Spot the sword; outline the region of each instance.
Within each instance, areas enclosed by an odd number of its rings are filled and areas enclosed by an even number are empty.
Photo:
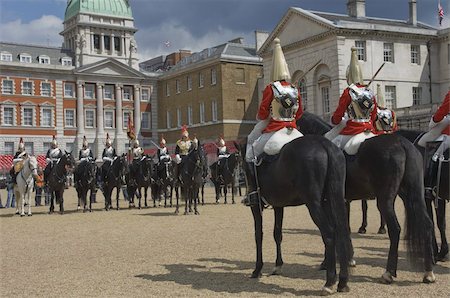
[[[319,59],[316,63],[307,70],[303,75],[299,77],[297,81],[300,81],[302,79],[312,70],[318,65],[321,63],[322,59]]]
[[[369,82],[366,86],[366,88],[368,88],[372,82],[373,82],[375,78],[384,66],[385,64],[385,62],[383,62],[383,63],[378,69],[375,74],[374,74]]]

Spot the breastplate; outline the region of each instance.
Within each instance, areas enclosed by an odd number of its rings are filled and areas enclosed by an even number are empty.
[[[378,117],[376,122],[377,130],[390,131],[392,131],[395,125],[395,120],[393,116],[392,111],[388,109],[378,109],[377,114]]]
[[[81,149],[81,157],[84,158],[89,157],[90,155],[90,149],[88,148],[86,149]]]
[[[180,149],[180,155],[187,155],[191,146],[191,141],[189,140],[187,141],[180,141],[179,140],[178,145]]]
[[[50,155],[49,153],[50,158],[55,159],[55,158],[59,158],[60,152],[61,152],[59,148],[55,148],[50,150]]]
[[[222,146],[224,147],[220,147],[219,150],[219,154],[224,155],[222,154],[226,154],[227,149],[226,146]]]
[[[357,94],[350,88],[349,93],[351,98],[351,102],[347,109],[347,112],[351,119],[363,121],[370,121],[370,115],[373,110],[374,106],[374,102],[371,93],[363,88],[359,88],[361,93]]]
[[[292,86],[283,86],[277,83],[276,88],[273,84],[272,87],[274,97],[271,103],[271,118],[277,121],[291,121],[295,120],[295,115],[299,107],[298,100],[298,93],[297,89]]]
[[[166,148],[161,148],[160,151],[160,156],[168,155],[167,154],[167,148],[165,147]]]
[[[107,148],[105,149],[105,153],[106,157],[110,157],[111,158],[115,156],[113,156],[114,150],[112,147]]]

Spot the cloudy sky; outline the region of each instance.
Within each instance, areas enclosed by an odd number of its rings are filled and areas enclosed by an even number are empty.
[[[247,44],[254,44],[254,30],[271,31],[288,9],[292,6],[310,10],[331,12],[345,14],[347,0],[128,0],[131,4],[136,26],[139,30],[136,36],[141,60],[183,49],[198,51],[227,41],[237,37],[244,37]],[[0,0],[0,40],[22,43],[28,43],[60,46],[63,40],[59,34],[63,28],[62,24],[67,0]],[[406,20],[408,16],[408,0],[366,0],[366,16]],[[438,26],[437,15],[438,0],[418,0],[418,20],[433,26]],[[440,0],[446,15],[442,26],[447,28],[450,24],[450,0]],[[166,40],[170,42],[169,48],[165,44]]]

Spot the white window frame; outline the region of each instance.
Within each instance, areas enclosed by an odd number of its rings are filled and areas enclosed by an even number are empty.
[[[199,107],[199,123],[203,124],[204,122],[205,124],[205,104],[204,102],[200,102]]]
[[[193,123],[193,110],[191,105],[190,104],[187,108],[187,123],[188,125],[192,125]]]
[[[106,109],[108,110],[104,110],[104,128],[110,128],[110,129],[114,128],[115,119],[114,114],[115,114],[113,109]],[[111,124],[109,127],[107,124],[107,114],[110,115],[111,115]]]
[[[103,99],[108,100],[114,100],[115,96],[114,92],[115,90],[115,86],[113,85],[105,84],[104,88],[103,89],[104,94],[103,95]],[[110,95],[108,98],[107,94],[108,94],[107,90],[108,90],[111,89]]]
[[[8,52],[4,51],[0,53],[0,61],[8,62],[12,62],[12,54]]]
[[[16,105],[12,104],[4,104],[1,109],[2,115],[1,119],[2,121],[2,126],[16,126],[17,118]],[[6,116],[5,115],[5,108],[12,109],[12,116],[11,114],[12,119],[12,123],[5,123]]]
[[[177,127],[181,127],[182,125],[182,117],[181,108],[177,108]]]
[[[122,99],[126,101],[132,101],[133,99],[133,87],[129,86],[124,86],[123,89]],[[128,90],[128,92],[125,91]],[[128,96],[125,95],[128,94]]]
[[[178,78],[175,82],[176,88],[176,94],[180,94],[181,92],[180,80],[179,82]]]
[[[94,84],[85,84],[84,87],[84,98],[88,99],[92,99],[94,100],[96,99],[96,95],[95,91],[96,85]],[[92,90],[88,90],[87,86],[88,87],[92,87]],[[88,96],[92,91],[92,96]]]
[[[41,87],[40,85],[41,91],[41,96],[50,97],[52,96],[52,83],[50,82],[41,82]],[[50,88],[49,87],[48,94],[43,92],[44,90],[43,86],[45,85],[43,84],[48,84]]]
[[[68,97],[73,98],[75,97],[75,85],[74,83],[66,82],[64,84],[64,97]],[[67,86],[71,86],[72,88],[70,94],[67,93],[66,85]]]
[[[307,79],[303,78],[297,82],[297,85],[300,96],[301,97],[303,110],[307,110],[308,97],[306,84],[306,80]]]
[[[394,44],[392,43],[384,43],[383,46],[383,61],[386,62],[394,63]]]
[[[20,59],[20,62],[23,63],[32,63],[32,59],[31,55],[24,53],[23,53],[19,55]]]
[[[170,111],[166,111],[166,124],[167,128],[171,128],[171,121],[172,123],[171,115]]]
[[[245,68],[241,67],[237,67],[236,70],[236,82],[234,83],[239,84],[245,84],[246,79],[245,74]],[[242,74],[242,78],[238,77]]]
[[[414,106],[423,104],[422,103],[422,99],[423,92],[422,87],[418,86],[416,87],[412,87],[412,92],[413,104]]]
[[[50,64],[50,57],[46,55],[42,55],[40,56],[39,57],[39,63],[42,64]]]
[[[387,109],[391,109],[391,110],[396,108],[396,86],[385,86],[385,91],[384,95],[385,99],[385,104]]]
[[[75,128],[76,126],[76,109],[65,109],[64,112],[64,123],[65,127],[71,128]],[[73,112],[71,121],[72,119],[73,124],[72,125],[68,124],[68,120],[71,119],[66,115],[68,115],[68,112]]]
[[[34,142],[24,142],[25,149],[28,154],[34,155]]]
[[[215,68],[212,68],[211,71],[211,85],[216,85],[217,83],[217,72]]]
[[[151,113],[147,112],[142,112],[141,115],[141,129],[151,129]],[[147,121],[143,121],[145,120],[145,117],[147,117]]]
[[[141,101],[145,101],[146,102],[150,101],[151,97],[151,88],[150,88],[145,87],[141,88]],[[147,93],[147,96],[144,96],[144,93]]]
[[[8,79],[3,79],[2,82],[2,94],[6,94],[13,95],[14,93],[15,86],[13,85],[15,85],[14,80]],[[7,90],[5,87],[5,81],[10,82],[11,82],[11,87],[10,92],[6,92],[9,90],[9,86]]]
[[[420,45],[412,44],[411,47],[411,63],[414,64],[420,65],[421,64],[420,57]]]
[[[330,114],[331,111],[330,106],[330,86],[328,85],[323,85],[325,86],[320,86],[321,97],[322,101],[322,106],[323,114],[326,115]]]
[[[95,128],[96,126],[96,113],[95,109],[85,109],[85,120],[84,118],[85,123],[84,124],[85,128]],[[92,126],[89,126],[87,120],[88,122],[88,116],[87,118],[88,113],[92,113],[92,122],[93,122]]]
[[[22,105],[21,108],[21,126],[30,127],[36,126],[36,112],[35,107],[34,105],[30,105],[26,104],[28,105]],[[27,124],[25,122],[25,110],[31,110],[31,123]]]
[[[123,128],[128,129],[128,120],[131,116],[132,120],[133,114],[131,110],[125,110],[122,112],[123,120]],[[127,117],[125,117],[126,114],[130,115]]]
[[[23,80],[21,84],[22,86],[21,94],[24,95],[30,96],[34,95],[34,81]],[[29,94],[23,92],[25,92],[24,83],[31,83],[31,91],[30,89],[31,93]]]
[[[40,126],[45,127],[54,127],[54,108],[50,106],[42,106],[40,109]],[[44,110],[50,111],[50,125],[44,124]]]
[[[211,102],[212,119],[213,122],[217,122],[218,121],[218,117],[217,102],[218,101],[214,100],[212,101]]]
[[[4,143],[5,153],[7,155],[14,155],[15,150],[15,146],[14,142],[6,142]]]
[[[204,75],[201,71],[199,74],[199,88],[203,88],[204,86]]]
[[[366,50],[366,41],[362,40],[356,40],[355,43],[356,52],[358,60],[361,61],[366,61],[367,57]]]
[[[61,65],[66,66],[73,66],[72,63],[72,58],[70,57],[63,57],[61,60]]]
[[[192,79],[191,75],[188,75],[187,78],[187,91],[191,91],[192,89]]]

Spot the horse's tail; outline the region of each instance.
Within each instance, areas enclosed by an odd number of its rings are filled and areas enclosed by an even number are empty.
[[[407,248],[408,261],[418,269],[421,264],[420,260],[423,260],[425,253],[432,251],[433,224],[428,214],[424,194],[423,160],[419,151],[415,149],[411,143],[404,139],[402,141],[406,156],[405,169],[403,179],[401,183],[401,188],[400,195],[402,196],[405,208],[405,227],[406,225],[405,237]]]
[[[323,146],[327,149],[328,161],[327,173],[324,192],[324,199],[330,203],[325,203],[326,208],[329,208],[328,212],[331,216],[331,224],[334,225],[335,231],[335,238],[337,251],[341,268],[348,265],[353,255],[353,248],[351,240],[346,207],[345,202],[345,188],[346,162],[343,153],[337,147],[332,145],[329,141]]]

